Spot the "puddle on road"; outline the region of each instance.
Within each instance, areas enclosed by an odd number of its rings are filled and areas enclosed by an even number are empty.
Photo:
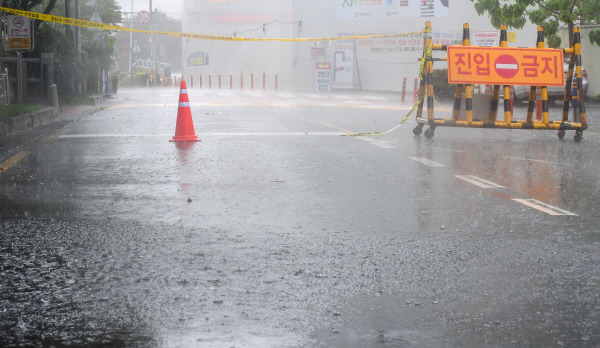
[[[426,300],[406,299],[399,296],[387,294],[379,295],[362,295],[352,298],[342,311],[333,315],[340,319],[330,327],[322,329],[314,333],[311,338],[316,343],[316,347],[346,347],[350,348],[369,347],[436,347],[444,345],[440,336],[444,331],[434,327],[427,319],[436,317],[438,309],[444,307],[435,300]]]

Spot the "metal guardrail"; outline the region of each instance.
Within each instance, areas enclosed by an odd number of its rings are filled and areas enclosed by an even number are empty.
[[[9,105],[10,103],[10,91],[9,86],[8,71],[7,67],[6,69],[5,67],[4,72],[0,73],[0,104]]]

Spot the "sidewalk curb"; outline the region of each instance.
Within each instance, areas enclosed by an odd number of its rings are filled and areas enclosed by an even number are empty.
[[[59,107],[45,107],[40,110],[27,114],[11,118],[0,123],[0,138],[34,128],[41,125],[53,122],[59,115]]]
[[[48,124],[62,120],[68,120],[73,116],[79,117],[92,115],[106,107],[116,104],[116,101],[102,101],[93,105],[83,105],[60,107],[45,107],[37,111],[27,114],[10,118],[0,122],[0,139],[23,132],[30,130],[38,126]]]

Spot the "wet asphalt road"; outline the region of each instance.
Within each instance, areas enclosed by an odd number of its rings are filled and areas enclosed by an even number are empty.
[[[561,142],[552,131],[438,128],[432,141],[412,135],[413,122],[380,136],[351,137],[340,134],[387,130],[397,125],[410,108],[399,104],[397,95],[383,94],[319,95],[315,93],[287,93],[269,94],[189,90],[196,132],[203,141],[185,147],[168,142],[174,133],[179,90],[122,90],[116,103],[93,115],[79,118],[41,140],[13,152],[24,153],[23,159],[0,175],[0,346],[247,347],[595,347],[600,345],[600,213],[599,134],[585,131],[582,143],[574,143],[571,131]],[[587,106],[591,128],[600,129],[599,107]],[[438,111],[449,113],[449,106],[441,104]],[[560,106],[552,108],[553,118],[560,114]]]

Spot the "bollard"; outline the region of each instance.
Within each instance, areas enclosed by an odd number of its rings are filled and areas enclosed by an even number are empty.
[[[202,79],[202,75],[199,75],[199,88],[201,89],[203,88]]]
[[[218,76],[219,90],[223,89],[222,88],[221,77],[220,73]]]
[[[417,102],[417,97],[418,89],[417,91],[418,85],[418,78],[415,78],[414,81],[414,102],[413,102],[416,106]]]
[[[244,88],[243,78],[244,79],[243,73],[242,71],[241,76],[240,89],[243,90]]]
[[[230,74],[230,90],[234,89],[233,88],[232,74],[231,76]]]
[[[190,77],[190,87],[193,88],[194,86],[194,79],[192,74]]]
[[[407,79],[405,78],[403,78],[402,92],[401,103],[404,104],[405,102],[406,86]]]
[[[207,76],[209,77],[209,89],[213,90],[212,89],[212,75]]]
[[[279,75],[275,74],[275,91],[278,91],[278,76]]]
[[[253,73],[251,73],[251,90],[254,90],[254,82]]]
[[[263,91],[267,90],[266,89],[266,75],[267,74],[263,73]]]

